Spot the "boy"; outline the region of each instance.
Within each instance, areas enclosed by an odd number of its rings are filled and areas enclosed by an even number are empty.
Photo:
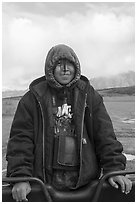
[[[45,76],[35,80],[31,83],[29,91],[23,96],[18,105],[13,122],[7,149],[7,159],[8,163],[7,172],[8,177],[28,176],[40,178],[43,182],[47,182],[58,189],[75,189],[86,184],[92,180],[99,178],[101,169],[104,173],[116,170],[121,170],[125,169],[126,159],[122,153],[123,149],[121,143],[117,141],[110,118],[104,106],[102,97],[93,88],[86,77],[81,75],[80,63],[75,53],[70,47],[61,44],[51,48],[47,56],[45,64]],[[32,190],[28,181],[14,184],[12,191],[13,198],[17,201],[27,200],[26,196]],[[109,183],[116,188],[118,188],[117,182],[120,184],[122,192],[129,193],[133,184],[126,176],[117,176],[109,179]]]

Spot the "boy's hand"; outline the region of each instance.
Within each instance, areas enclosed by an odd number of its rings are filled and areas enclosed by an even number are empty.
[[[13,187],[12,189],[12,193],[13,199],[14,199],[18,202],[25,201],[27,202],[29,200],[25,197],[30,193],[31,189],[31,187],[29,183],[30,182],[18,182],[20,183],[16,183]]]
[[[121,187],[121,191],[126,194],[128,194],[130,191],[132,187],[132,183],[131,180],[128,179],[127,176],[124,176],[120,175],[118,176],[110,177],[108,180],[111,185],[116,188],[118,188],[118,183]]]

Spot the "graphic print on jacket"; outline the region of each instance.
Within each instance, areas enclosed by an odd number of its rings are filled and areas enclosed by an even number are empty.
[[[54,171],[53,178],[53,185],[58,187],[59,188],[66,188],[66,187],[70,188],[75,186],[77,182],[78,176],[78,163],[79,165],[78,158],[77,137],[76,137],[75,133],[73,117],[72,108],[67,102],[67,98],[64,98],[63,103],[56,107],[55,98],[53,95],[53,104],[54,124],[54,150],[53,167]]]
[[[78,165],[78,160],[77,143],[77,139],[75,133],[72,109],[70,104],[69,106],[67,103],[67,99],[65,97],[63,104],[60,106],[56,107],[55,103],[53,109],[54,115],[54,130],[55,146],[54,161],[53,166],[56,168],[66,169],[68,167],[74,167]],[[55,101],[55,99],[53,96],[53,101]],[[56,162],[56,166],[55,164]]]

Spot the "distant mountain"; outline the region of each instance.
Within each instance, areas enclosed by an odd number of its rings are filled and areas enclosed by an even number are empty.
[[[27,91],[28,90],[6,90],[8,91],[3,91],[2,94],[2,98],[13,97],[21,96],[25,94]]]
[[[101,94],[99,95],[106,96],[121,96],[125,95],[134,96],[135,94],[135,86],[128,86],[130,87],[125,87],[111,88],[102,89],[98,89],[98,92]]]
[[[109,88],[122,87],[134,86],[135,84],[135,73],[134,71],[130,71],[126,73],[122,73],[114,76],[109,77],[105,77],[91,78],[90,80],[91,86],[92,84],[94,88],[99,89]]]

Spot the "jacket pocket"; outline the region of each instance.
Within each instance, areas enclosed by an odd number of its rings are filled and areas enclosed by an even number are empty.
[[[100,170],[98,161],[96,156],[95,149],[95,148],[89,139],[85,126],[84,126],[82,142],[82,160],[79,180],[79,186],[83,185],[90,182],[92,180],[97,179],[100,175]]]

